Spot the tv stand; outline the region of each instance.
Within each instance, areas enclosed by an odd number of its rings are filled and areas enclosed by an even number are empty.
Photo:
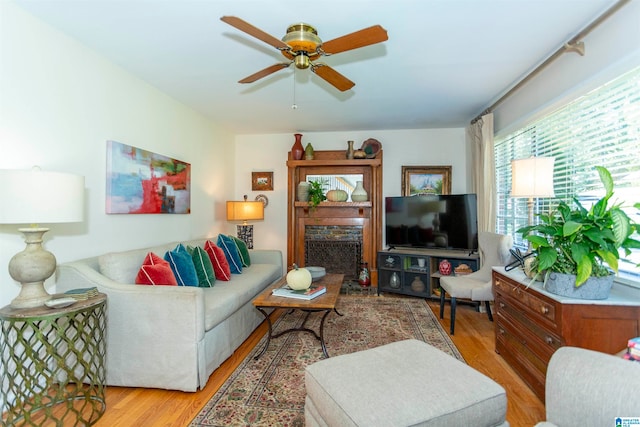
[[[378,252],[377,262],[378,266],[378,294],[388,292],[439,300],[440,296],[439,280],[442,275],[439,270],[440,261],[446,260],[451,263],[451,274],[455,274],[453,270],[461,264],[466,264],[475,272],[479,267],[479,258],[478,254],[469,253],[465,251],[440,249],[415,248],[395,248],[391,247],[387,250]],[[419,281],[424,285],[422,290]]]

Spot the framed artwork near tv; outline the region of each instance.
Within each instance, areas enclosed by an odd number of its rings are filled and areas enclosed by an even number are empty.
[[[450,194],[451,190],[451,178],[452,166],[402,166],[402,195],[405,196],[439,194]]]
[[[252,191],[273,191],[273,172],[252,172]]]

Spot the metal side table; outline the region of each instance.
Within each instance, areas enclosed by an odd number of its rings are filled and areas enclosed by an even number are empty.
[[[0,387],[0,401],[3,425],[49,426],[54,425],[91,425],[99,419],[106,409],[105,397],[106,317],[106,295],[100,294],[83,301],[78,301],[67,307],[57,308],[40,307],[25,309],[16,309],[9,306],[0,309],[1,334],[0,339],[0,369],[2,380]]]

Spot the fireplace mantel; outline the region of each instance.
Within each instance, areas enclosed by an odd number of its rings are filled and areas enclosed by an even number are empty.
[[[291,152],[287,161],[288,173],[288,235],[287,264],[304,265],[305,253],[305,228],[310,225],[335,226],[362,226],[362,260],[368,262],[371,270],[372,283],[377,283],[376,253],[382,247],[382,150],[379,151],[374,159],[345,159],[346,151],[315,151],[313,160],[292,160]],[[310,208],[307,202],[296,201],[296,192],[298,183],[307,179],[307,175],[348,175],[350,174],[363,174],[363,185],[369,196],[369,200],[365,202],[322,202],[314,209]],[[325,266],[329,271],[331,266]]]

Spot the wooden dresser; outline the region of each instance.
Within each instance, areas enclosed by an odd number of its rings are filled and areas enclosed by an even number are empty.
[[[640,336],[640,291],[623,285],[615,284],[608,300],[580,300],[557,296],[542,289],[542,282],[536,282],[527,288],[530,281],[519,268],[508,272],[502,267],[495,267],[493,273],[493,289],[495,300],[495,318],[496,350],[532,389],[539,398],[544,402],[545,377],[548,363],[555,350],[562,346],[575,346],[615,354],[626,348],[628,339]]]

